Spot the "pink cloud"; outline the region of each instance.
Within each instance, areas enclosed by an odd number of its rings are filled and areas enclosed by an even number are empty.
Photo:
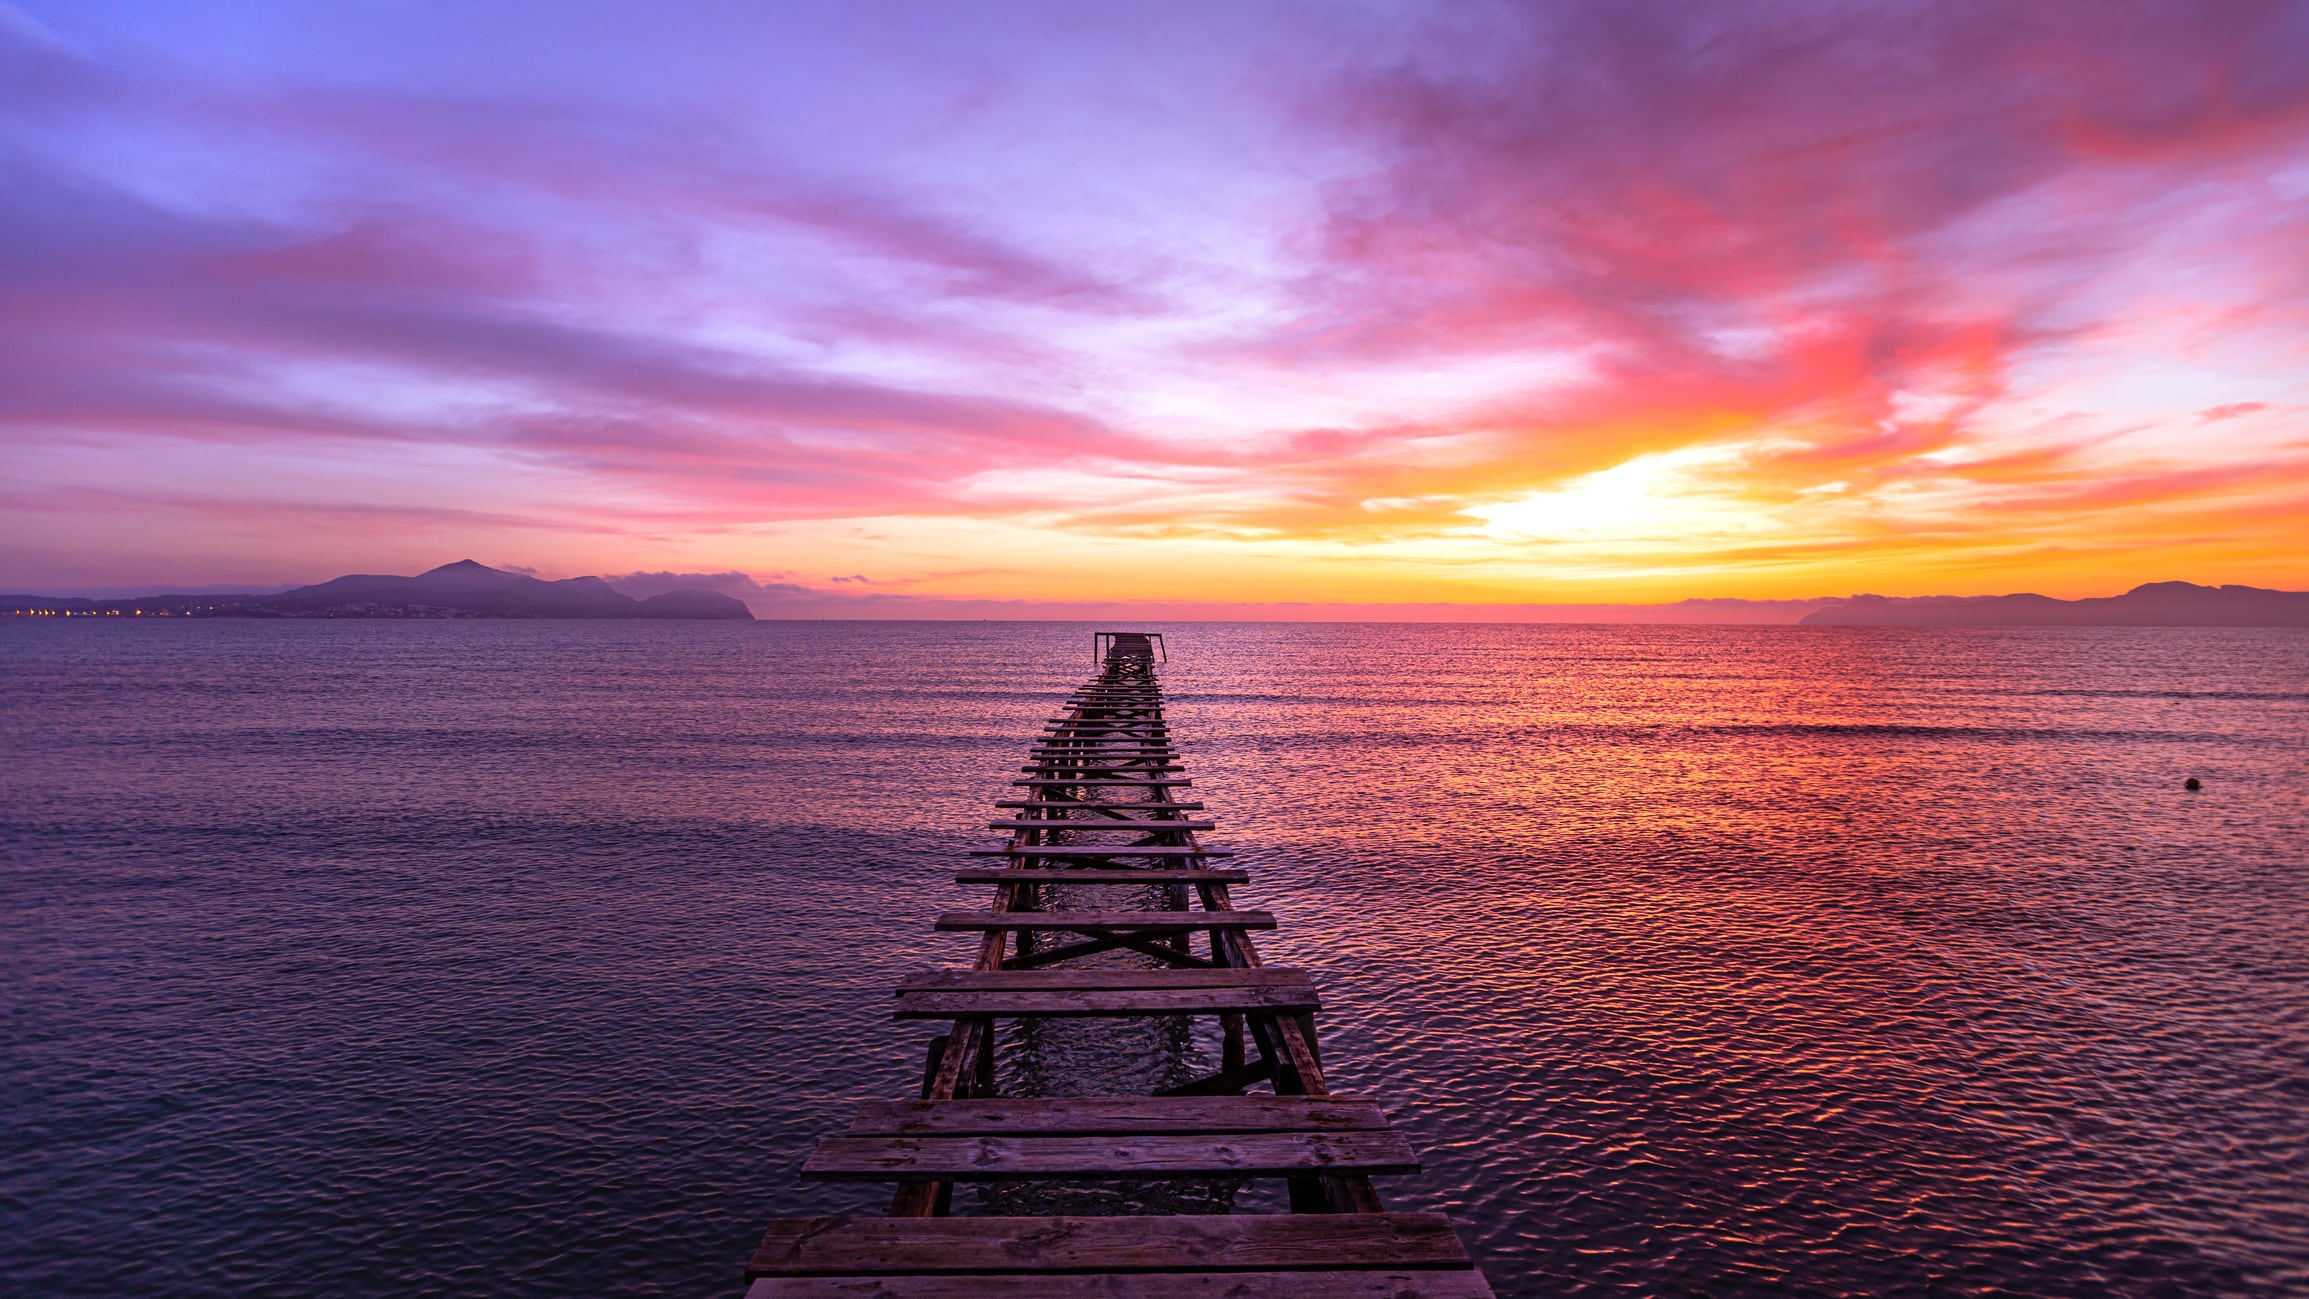
[[[2209,422],[2232,419],[2260,412],[2271,408],[2267,402],[2239,402],[2222,404],[2207,408],[2199,412],[2200,421]]]
[[[1856,492],[1927,479],[2006,489],[2013,517],[2223,498],[2239,477],[2105,464],[2114,432],[2059,408],[2016,413],[2035,361],[2150,312],[2136,283],[2231,264],[2251,287],[2202,329],[2216,341],[2259,330],[2298,340],[2309,292],[2301,219],[2275,198],[2282,168],[2309,165],[2309,40],[2297,5],[2134,3],[1709,6],[1633,0],[1602,6],[1485,6],[1372,17],[1368,44],[1298,32],[1307,59],[1176,127],[1212,178],[1231,175],[1253,120],[1311,160],[1255,228],[1195,254],[1086,256],[1056,213],[1098,211],[1145,160],[1021,131],[947,148],[946,120],[913,123],[921,146],[856,157],[839,117],[787,134],[662,85],[603,90],[579,68],[506,68],[503,84],[391,76],[221,75],[200,60],[0,33],[0,166],[0,427],[21,455],[167,439],[231,458],[259,498],[290,494],[285,464],[322,447],[360,446],[369,463],[458,483],[479,472],[555,483],[569,504],[507,519],[579,513],[646,535],[867,514],[1027,515],[1041,527],[1383,541],[1465,528],[1468,501],[1544,489],[1646,453],[1745,438],[1742,490],[1771,502],[1833,477]],[[1220,438],[1173,414],[1177,391],[1346,388],[1422,367],[1438,374],[1432,395],[1366,403],[1362,418],[1267,401],[1276,426]],[[1464,396],[1448,375],[1574,355],[1577,372]],[[2287,392],[2260,402],[2192,394],[2197,425],[2285,407]],[[1048,486],[982,494],[981,480],[1015,469]],[[1014,78],[993,74],[956,115],[1011,94]],[[2222,219],[2192,193],[2258,193]],[[899,75],[864,62],[812,73],[834,81]],[[1156,210],[1196,213],[1206,196],[1182,189]]]

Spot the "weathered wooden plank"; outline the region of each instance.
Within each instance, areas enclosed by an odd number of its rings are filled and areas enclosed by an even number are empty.
[[[1118,1273],[1179,1271],[1226,1272],[1286,1270],[1465,1269],[1473,1265],[1447,1217],[1427,1212],[1364,1215],[1234,1215],[927,1219],[821,1218],[772,1222],[748,1266],[748,1276],[877,1275]]]
[[[1137,765],[1126,763],[1109,766],[1104,764],[1046,761],[1038,764],[1021,766],[1020,772],[1066,771],[1082,773],[1087,779],[1063,779],[1047,778],[1033,782],[1014,782],[1070,785],[1139,784],[1144,782],[1120,778],[1120,773],[1133,772],[1151,773],[1176,772],[1186,770],[1181,764]]]
[[[1178,970],[1174,969],[1092,968],[1057,970],[1004,971],[965,969],[932,969],[909,974],[898,986],[897,992],[972,989],[1068,989],[1091,990],[1184,987],[1271,987],[1309,984],[1309,973],[1299,968],[1267,966],[1250,969]]]
[[[1194,818],[1183,809],[1168,804],[1099,804],[1053,800],[1033,805],[1021,811],[1082,814],[1063,816],[1031,816],[1014,813],[994,821],[989,828],[1005,829],[1062,828],[1082,826],[1104,829],[1125,829],[1141,825],[1174,831],[1184,829],[1207,831],[1217,828],[1214,821]],[[1125,816],[1134,811],[1173,815]]]
[[[1109,990],[975,990],[902,992],[891,1018],[901,1020],[980,1018],[1071,1018],[1143,1015],[1241,1013],[1298,1013],[1319,1008],[1320,1002],[1311,986],[1234,988]]]
[[[1224,927],[1235,928],[1272,929],[1276,923],[1271,913],[1257,910],[1219,911],[1091,911],[1051,912],[978,911],[941,913],[933,926],[940,931],[1093,930],[1195,930]]]
[[[1064,717],[1054,718],[1044,724],[1044,731],[1087,731],[1143,733],[1164,732],[1168,730],[1167,723],[1159,719],[1132,712],[1125,715]],[[1122,710],[1107,710],[1118,713]]]
[[[753,1282],[745,1299],[1495,1299],[1481,1273],[1473,1270],[1385,1270],[1366,1271],[1098,1273],[1008,1275],[763,1277]]]
[[[1386,1270],[1362,1271],[1107,1273],[929,1276],[764,1277],[753,1282],[745,1299],[1495,1299],[1481,1273],[1473,1270]]]
[[[1030,858],[1066,860],[1123,857],[1176,858],[1186,857],[1227,858],[1236,855],[1231,850],[1211,849],[1194,846],[1154,846],[1014,845],[996,849],[969,850],[968,855],[979,857]]]
[[[1417,1172],[1420,1164],[1399,1132],[1379,1131],[1265,1133],[1191,1135],[1014,1137],[1010,1136],[822,1138],[807,1157],[802,1172],[806,1178],[855,1181],[996,1180],[1049,1177],[1289,1176],[1324,1173],[1393,1174]]]
[[[1359,1097],[1244,1096],[987,1098],[943,1102],[880,1101],[863,1104],[845,1134],[849,1136],[1102,1135],[1209,1134],[1233,1132],[1382,1131],[1391,1126],[1377,1104]]]
[[[1055,808],[1125,812],[1137,810],[1177,811],[1206,811],[1206,804],[1195,801],[1145,801],[1099,802],[1083,800],[1053,798],[1036,800],[1001,800],[994,803],[995,807],[1005,809],[1044,809]]]
[[[1042,729],[1045,736],[1091,736],[1137,738],[1168,738],[1170,732],[1166,723],[1135,717],[1103,717],[1072,719],[1046,723]]]
[[[1154,832],[1208,832],[1216,829],[1216,823],[1211,821],[1138,819],[1124,819],[1109,817],[1082,817],[1076,818],[1015,819],[991,821],[987,828],[1001,830],[1017,830],[1021,829],[1098,831],[1105,832],[1144,830]]]
[[[1009,781],[1012,786],[1027,787],[1118,787],[1148,789],[1189,787],[1195,783],[1189,778],[1138,779],[1132,778],[1034,778]]]
[[[1206,882],[1247,883],[1250,875],[1243,871],[1150,868],[1105,870],[1089,868],[1052,870],[1035,870],[1024,868],[992,868],[955,871],[955,882],[969,884],[1004,883],[1086,885],[1121,885]]]

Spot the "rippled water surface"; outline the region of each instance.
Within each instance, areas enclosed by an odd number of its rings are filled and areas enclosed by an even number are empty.
[[[1201,797],[1256,878],[1236,899],[1281,913],[1267,956],[1316,970],[1334,1088],[1380,1096],[1428,1159],[1426,1173],[1382,1185],[1392,1206],[1452,1211],[1501,1293],[2298,1293],[2309,1289],[2309,636],[2265,631],[1203,625],[1170,627],[1172,718]],[[930,1029],[887,1022],[889,984],[914,966],[965,961],[972,940],[929,933],[934,911],[983,901],[946,881],[1057,695],[1089,671],[1089,627],[1063,624],[0,623],[1,1288],[15,1295],[729,1295],[767,1217],[879,1208],[880,1193],[801,1185],[799,1155],[858,1100],[910,1093]],[[1019,1067],[1071,1068],[1057,1043]],[[1148,1056],[1195,1048],[1152,1030]]]

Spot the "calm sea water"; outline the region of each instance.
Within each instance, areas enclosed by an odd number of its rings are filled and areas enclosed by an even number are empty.
[[[1503,1295],[1626,1293],[2271,1294],[2309,1289],[2309,636],[2263,631],[1204,625],[1169,627],[1174,724],[1202,796],[1256,878],[1235,897],[1283,916],[1265,952],[1318,972],[1333,1085],[1385,1097],[1429,1168],[1382,1185],[1392,1206],[1452,1211]],[[879,1208],[879,1193],[799,1184],[799,1156],[858,1100],[908,1094],[930,1029],[887,1022],[889,984],[917,965],[965,961],[971,942],[929,932],[933,912],[983,899],[945,882],[1056,696],[1090,670],[1088,624],[64,623],[0,622],[1,1288],[13,1295],[733,1295],[754,1234],[768,1217]]]

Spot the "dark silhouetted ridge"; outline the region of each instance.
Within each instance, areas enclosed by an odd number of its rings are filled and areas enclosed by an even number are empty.
[[[2180,581],[2147,583],[2119,596],[2064,600],[2033,594],[1970,597],[1893,598],[1866,594],[1806,615],[1800,622],[1810,625],[1953,626],[2202,626],[2309,627],[2309,594],[2235,585],[2211,587]]]
[[[641,601],[621,594],[597,576],[548,581],[463,559],[412,577],[366,574],[351,575],[273,595],[165,595],[109,601],[20,598],[11,608],[18,612],[190,616],[381,618],[463,617],[549,619],[753,620],[751,610],[739,599],[704,589],[680,588]]]

